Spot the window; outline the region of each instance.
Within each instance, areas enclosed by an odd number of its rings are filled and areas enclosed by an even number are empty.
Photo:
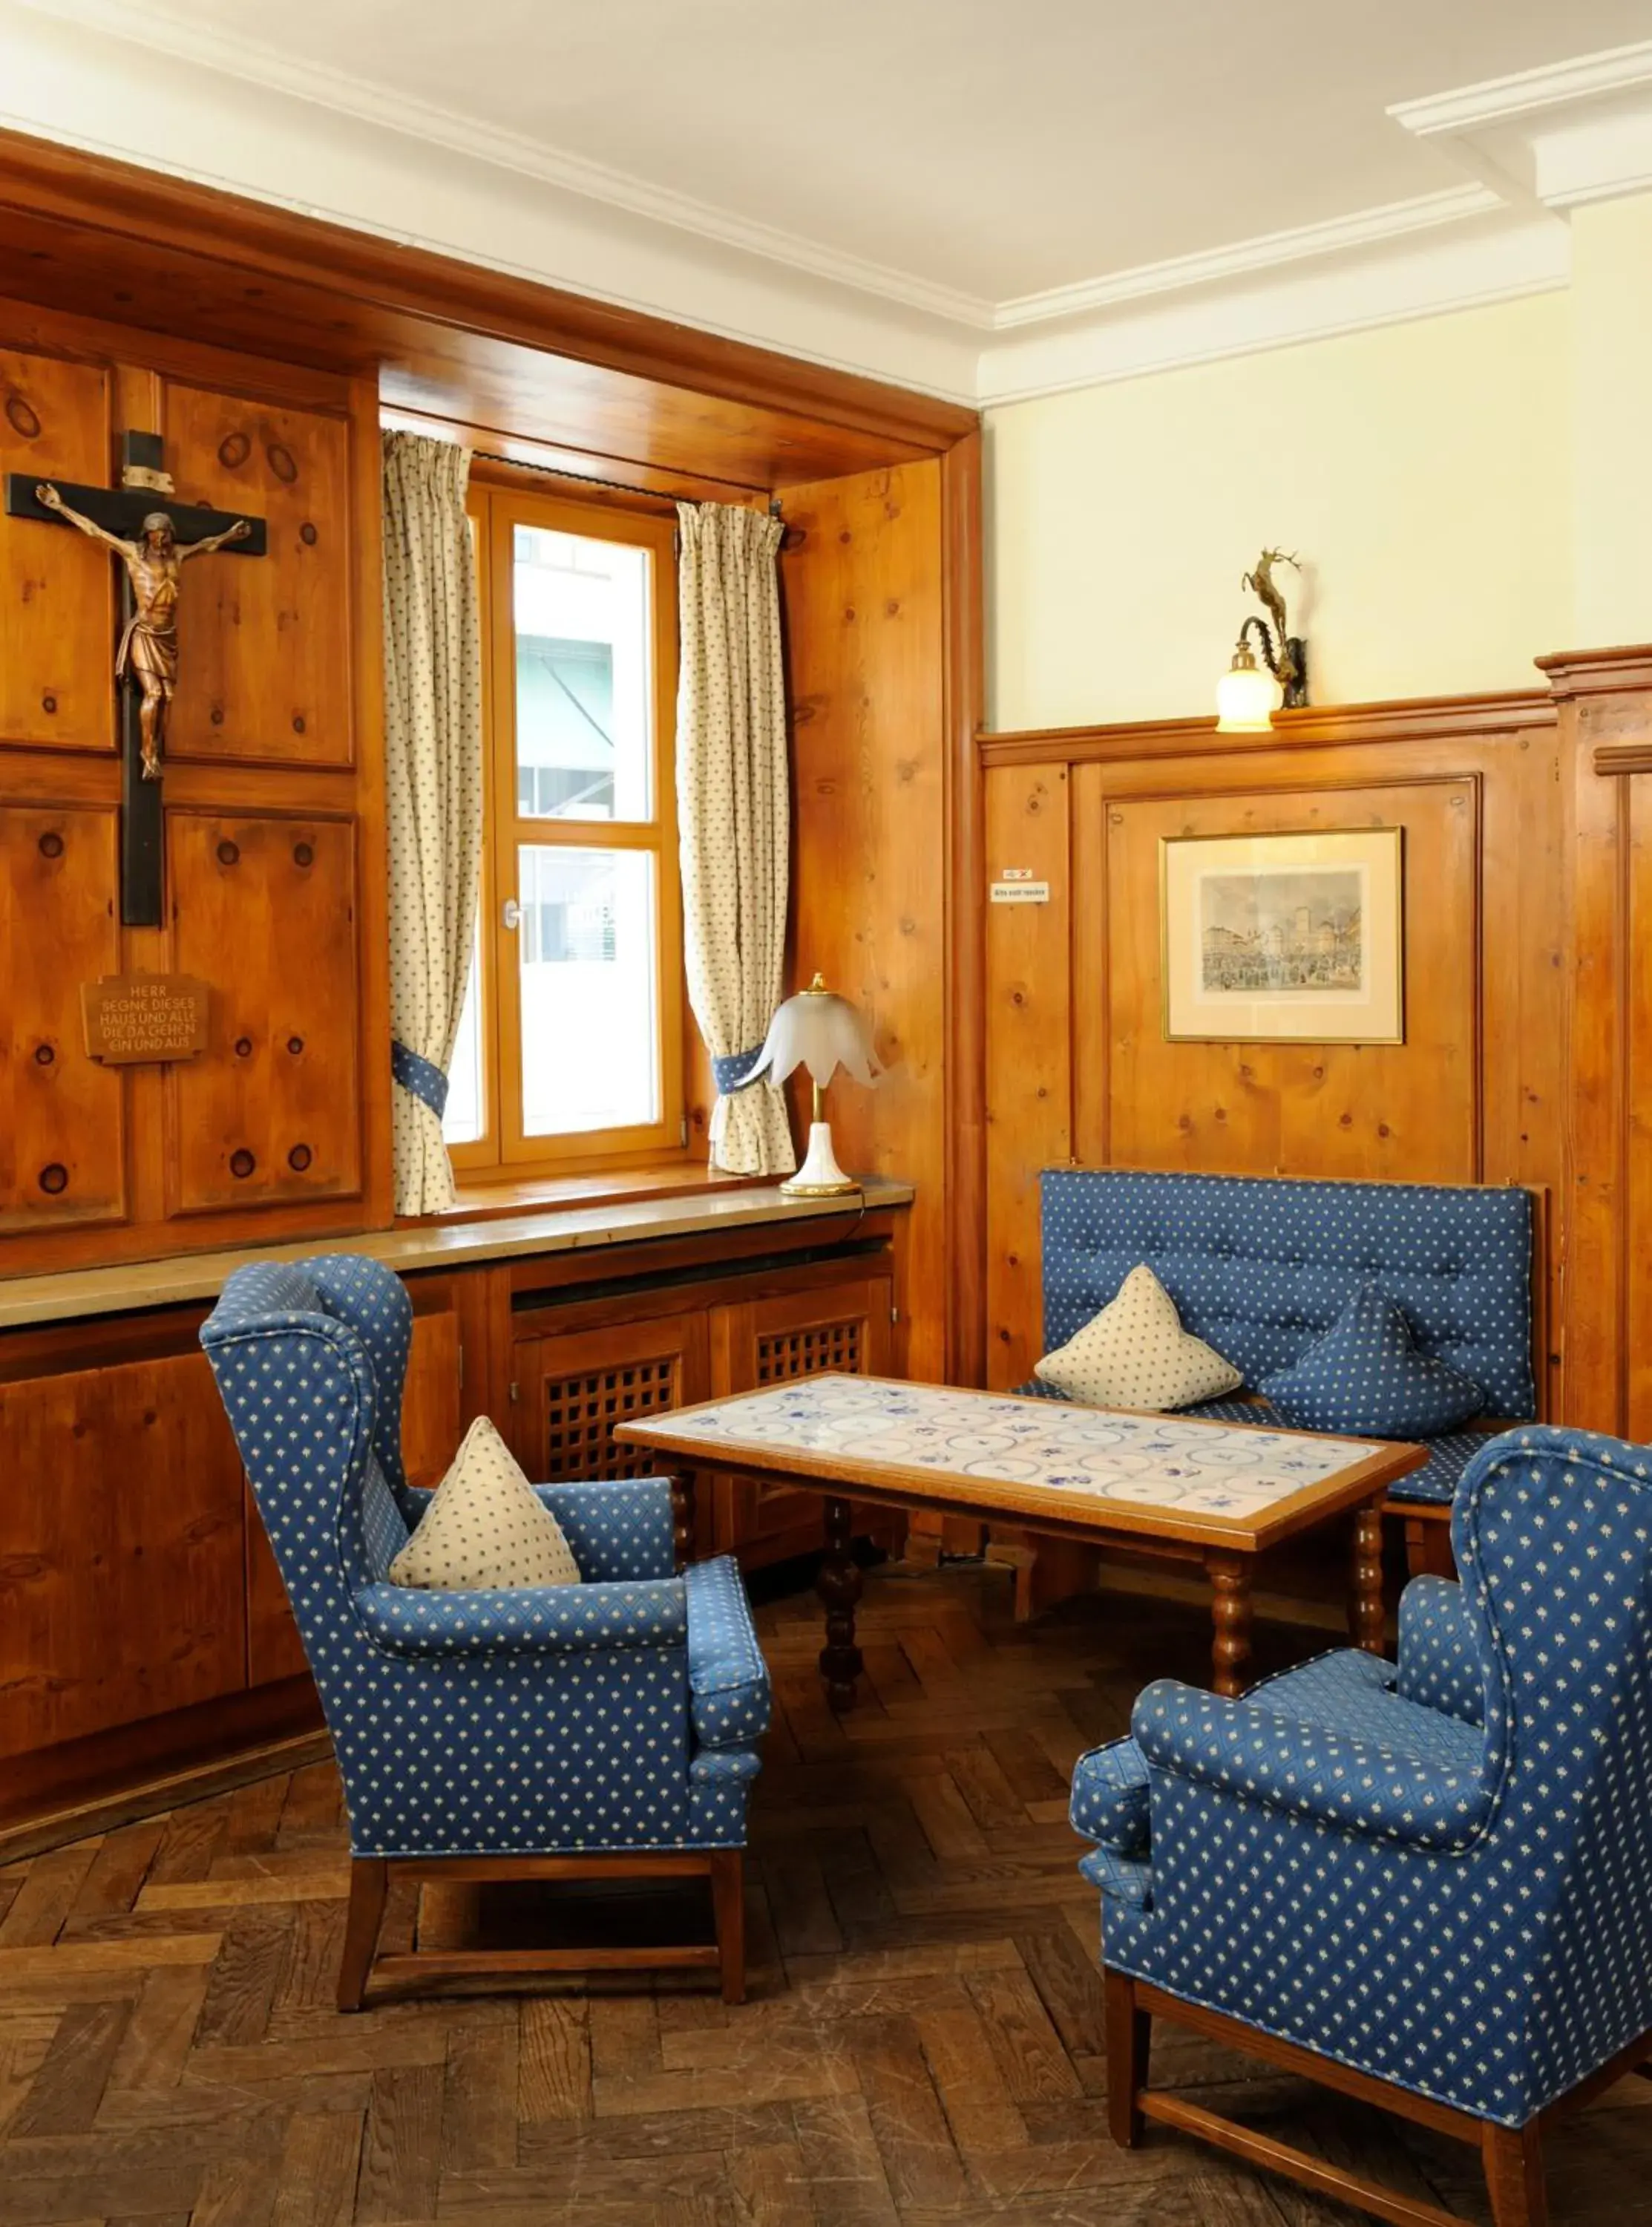
[[[676,652],[673,523],[666,519],[482,482],[472,488],[484,639],[485,822],[483,881],[475,958],[452,1066],[444,1133],[460,1172],[516,1173],[677,1150],[683,1139],[681,933],[673,764]]]

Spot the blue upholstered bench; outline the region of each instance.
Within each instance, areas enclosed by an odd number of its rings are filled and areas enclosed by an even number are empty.
[[[1537,1407],[1532,1362],[1533,1202],[1524,1190],[1062,1169],[1042,1175],[1043,1350],[1062,1345],[1114,1295],[1132,1267],[1147,1261],[1176,1302],[1185,1327],[1213,1345],[1243,1372],[1247,1390],[1287,1365],[1328,1328],[1355,1285],[1372,1278],[1405,1310],[1419,1348],[1468,1373],[1487,1393],[1485,1427],[1534,1420]],[[1390,1500],[1403,1514],[1446,1518],[1458,1479],[1486,1433],[1473,1427],[1432,1440],[1429,1463],[1391,1489]],[[1253,1422],[1281,1420],[1253,1394],[1209,1402],[1189,1411],[1196,1416]],[[1445,1525],[1436,1520],[1423,1532],[1407,1526],[1413,1562],[1437,1566]],[[1042,1396],[1062,1396],[1035,1377],[1020,1390]]]

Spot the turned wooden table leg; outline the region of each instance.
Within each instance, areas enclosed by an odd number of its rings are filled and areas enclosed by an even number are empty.
[[[861,1651],[855,1643],[855,1607],[863,1590],[863,1577],[852,1553],[852,1510],[848,1500],[828,1497],[825,1503],[826,1550],[817,1582],[817,1592],[826,1608],[826,1644],[820,1652],[819,1663],[830,1707],[840,1713],[852,1709],[855,1700],[855,1681],[864,1664]]]
[[[1385,1652],[1386,1618],[1383,1584],[1382,1527],[1379,1504],[1374,1502],[1355,1510],[1349,1607],[1349,1632],[1357,1649],[1379,1656]]]
[[[1206,1554],[1206,1565],[1212,1588],[1214,1690],[1219,1694],[1236,1698],[1244,1689],[1243,1667],[1251,1656],[1252,1599],[1252,1567],[1247,1557],[1214,1550]]]
[[[674,1554],[677,1568],[684,1569],[694,1560],[696,1539],[696,1497],[695,1477],[693,1471],[682,1471],[672,1475],[671,1486]]]

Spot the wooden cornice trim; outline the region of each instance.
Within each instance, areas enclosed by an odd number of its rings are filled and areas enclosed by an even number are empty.
[[[786,409],[940,456],[980,426],[976,410],[469,263],[14,131],[0,131],[0,209],[190,255],[235,271],[313,289],[385,311],[758,407]],[[369,367],[342,341],[339,368],[355,373]]]
[[[1546,690],[1486,695],[1430,698],[1279,712],[1271,730],[1259,734],[1219,734],[1215,717],[982,734],[978,741],[983,768],[1050,762],[1125,763],[1203,755],[1235,756],[1336,745],[1365,745],[1439,737],[1491,738],[1552,726],[1556,718],[1554,701]]]
[[[1630,645],[1605,648],[1557,654],[1534,660],[1549,677],[1552,692],[1558,701],[1584,694],[1652,691],[1652,645]]]
[[[1622,776],[1652,773],[1652,735],[1646,739],[1602,743],[1594,747],[1592,763],[1597,775]]]

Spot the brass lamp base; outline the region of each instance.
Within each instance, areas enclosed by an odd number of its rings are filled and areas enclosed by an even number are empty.
[[[794,1197],[816,1197],[839,1196],[859,1192],[860,1184],[843,1172],[836,1159],[829,1124],[819,1118],[811,1124],[807,1155],[795,1174],[781,1182],[780,1188],[783,1195]]]

